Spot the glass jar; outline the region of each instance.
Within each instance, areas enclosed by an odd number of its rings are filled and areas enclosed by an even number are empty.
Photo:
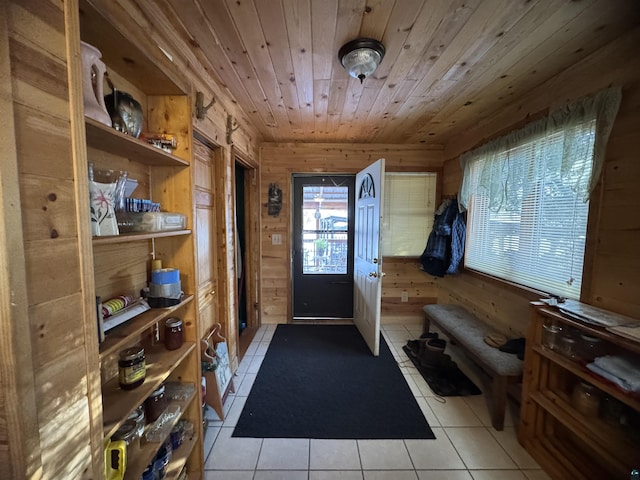
[[[123,349],[119,354],[119,385],[124,390],[131,390],[139,386],[144,382],[146,374],[145,357],[144,348],[140,346]]]
[[[155,422],[160,416],[164,411],[168,405],[168,401],[165,395],[165,386],[161,385],[159,388],[152,392],[150,396],[146,399],[144,404],[145,408],[146,415],[148,422]]]
[[[598,416],[600,400],[599,392],[596,387],[588,383],[580,382],[575,385],[573,390],[572,399],[575,409],[587,417],[594,417]]]
[[[184,339],[183,334],[183,322],[181,319],[173,317],[175,318],[168,318],[165,322],[164,334],[164,338],[165,348],[168,350],[175,350],[181,347],[183,343]]]
[[[577,342],[573,337],[569,336],[562,336],[560,340],[558,351],[563,355],[571,360],[575,360],[576,356],[576,352]]]
[[[584,334],[580,336],[580,340],[579,355],[582,361],[586,363],[590,363],[596,358],[604,355],[605,351],[603,343],[601,339],[596,337]]]
[[[145,417],[144,406],[140,405],[128,416],[127,420],[135,423],[139,435],[141,438],[144,432],[145,422]]]
[[[139,449],[140,445],[140,437],[141,433],[136,422],[132,420],[128,420],[113,434],[112,441],[122,440],[126,443],[128,451],[135,449]]]
[[[552,350],[558,350],[560,342],[559,341],[562,335],[562,327],[552,324],[543,324],[542,341],[543,346]]]

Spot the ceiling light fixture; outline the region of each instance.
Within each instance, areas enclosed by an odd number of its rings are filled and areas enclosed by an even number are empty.
[[[360,79],[361,83],[374,72],[384,57],[385,49],[382,43],[377,40],[369,38],[358,38],[347,43],[340,48],[338,56],[342,65],[349,73],[352,77]]]

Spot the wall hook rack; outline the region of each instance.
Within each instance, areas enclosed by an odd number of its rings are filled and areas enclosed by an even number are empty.
[[[226,141],[227,139],[227,144],[232,145],[233,143],[232,135],[239,127],[239,125],[235,123],[234,119],[231,115],[227,115],[227,125],[226,123],[227,129],[227,136]]]
[[[196,112],[196,118],[200,120],[205,119],[208,110],[215,102],[215,97],[213,97],[211,101],[208,105],[204,106],[204,96],[203,92],[196,92],[196,106],[195,104]]]

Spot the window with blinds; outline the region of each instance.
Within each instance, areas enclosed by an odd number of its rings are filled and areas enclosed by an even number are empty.
[[[381,229],[381,248],[383,256],[420,256],[424,250],[434,219],[436,187],[436,173],[392,173],[386,172],[385,177],[383,214]]]
[[[594,121],[557,130],[541,138],[527,139],[507,150],[474,159],[471,164],[471,190],[467,222],[467,241],[465,257],[465,267],[479,271],[548,293],[575,299],[580,297],[589,205],[570,186],[572,171],[590,172],[590,161],[592,157],[594,138],[593,131]],[[519,198],[515,203],[506,201],[496,210],[490,210],[487,189],[480,185],[501,180],[505,185],[505,197]],[[572,152],[563,151],[564,135],[574,135],[582,148],[591,152],[567,163],[566,155]],[[499,169],[493,168],[485,162],[499,162],[503,167]],[[487,172],[500,178],[488,179]]]

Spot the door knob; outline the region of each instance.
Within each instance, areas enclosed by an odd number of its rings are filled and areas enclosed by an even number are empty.
[[[378,277],[378,273],[376,272],[369,272],[369,277],[373,277],[376,278]]]

